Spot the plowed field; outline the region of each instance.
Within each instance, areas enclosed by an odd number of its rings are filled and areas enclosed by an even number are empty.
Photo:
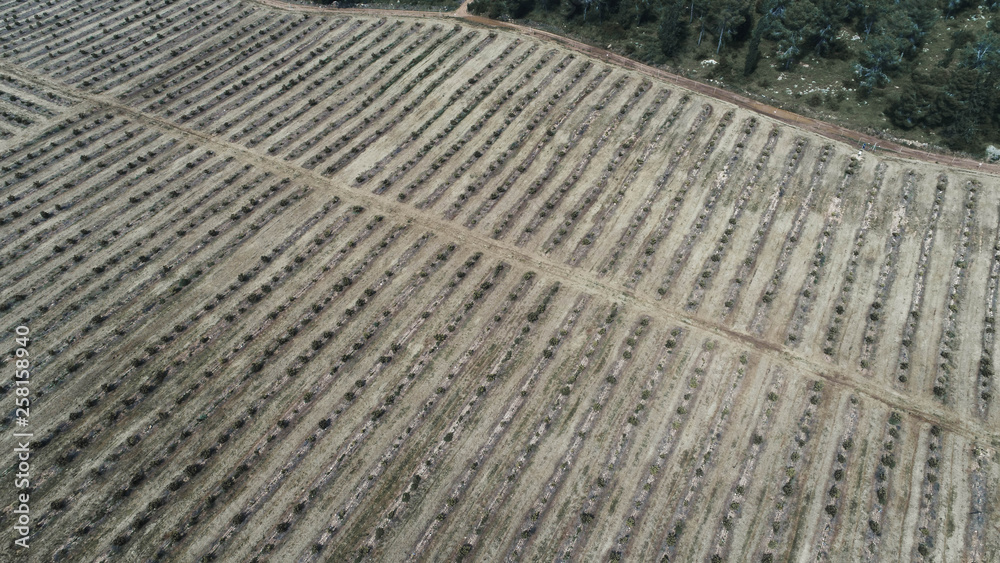
[[[1000,182],[994,174],[863,152],[856,147],[539,37],[454,18],[287,9],[248,2],[181,0],[158,2],[0,0],[0,318],[5,336],[2,393],[2,559],[40,561],[632,560],[637,561],[997,561],[1000,556],[1000,423],[995,375],[1000,347],[995,335],[1000,279]],[[16,489],[15,432],[31,432],[30,489]],[[14,546],[19,493],[30,493],[30,548]],[[15,377],[17,326],[28,330],[31,373],[27,386]],[[20,427],[15,402],[20,386],[30,389],[29,424]]]

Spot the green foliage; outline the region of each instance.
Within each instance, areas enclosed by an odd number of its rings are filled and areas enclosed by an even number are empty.
[[[860,55],[859,62],[854,65],[854,71],[861,90],[867,93],[877,87],[881,87],[890,82],[889,73],[897,69],[902,60],[902,45],[899,40],[887,35],[877,35],[869,38],[864,49]]]
[[[785,10],[780,23],[774,26],[772,37],[777,40],[777,56],[786,69],[791,67],[801,53],[803,48],[816,32],[815,23],[818,18],[818,11],[814,4],[808,0],[803,0],[790,3]]]
[[[988,30],[977,36],[955,33],[949,55],[958,54],[959,68],[933,76],[913,74],[915,87],[891,100],[886,112],[894,125],[906,129],[917,127],[937,128],[947,144],[952,148],[978,152],[988,140],[1000,135],[1000,104],[997,93],[1000,82],[1000,35]]]
[[[494,19],[511,19],[525,17],[534,7],[534,0],[478,0],[469,4],[469,11],[475,14],[484,16]]]
[[[925,123],[929,119],[934,119],[936,115],[937,98],[940,94],[940,88],[926,82],[921,82],[918,77],[914,78],[915,87],[908,90],[892,101],[886,111],[893,124],[900,128],[908,130]]]
[[[674,57],[679,53],[687,37],[689,27],[682,19],[684,15],[684,0],[673,0],[667,2],[659,14],[659,23],[657,33],[660,49],[666,57]]]
[[[753,74],[757,67],[760,57],[760,53],[759,49],[761,37],[761,31],[760,33],[762,18],[755,29],[748,46],[747,54],[745,58],[744,71],[744,75],[747,76]]]
[[[1000,71],[1000,35],[988,30],[961,51],[960,67],[967,68],[983,72],[993,72]]]
[[[718,36],[718,41],[716,53],[720,52],[724,42],[731,40],[737,34],[750,18],[750,3],[745,0],[715,0],[712,4],[711,16],[713,25]]]
[[[812,23],[815,42],[814,51],[821,56],[826,56],[839,50],[840,46],[837,42],[837,33],[842,23],[848,18],[848,4],[840,0],[813,0],[816,8],[815,17]]]
[[[979,152],[984,145],[997,140],[1000,128],[997,88],[1000,81],[1000,34],[970,20],[952,28],[950,49],[940,38],[945,19],[973,15],[978,5],[991,10],[1000,9],[1000,0],[977,1],[945,0],[653,0],[477,0],[469,5],[471,12],[499,19],[523,19],[559,28],[599,46],[609,45],[642,62],[658,64],[669,61],[684,73],[720,80],[792,103],[826,108],[844,116],[854,128],[873,120],[872,105],[883,111],[893,125],[901,129],[937,133],[950,148]],[[789,97],[807,96],[800,101],[785,98],[770,85],[781,71],[801,72],[806,80],[814,77],[819,85],[836,85],[819,92],[786,92]],[[855,88],[861,97],[872,96],[867,109],[844,101]],[[708,67],[697,64],[711,56],[717,64]],[[928,65],[938,65],[943,71],[928,72]],[[809,71],[798,63],[808,57]],[[742,59],[744,72],[733,69]],[[759,75],[751,85],[744,77]],[[848,40],[855,32],[861,40]]]

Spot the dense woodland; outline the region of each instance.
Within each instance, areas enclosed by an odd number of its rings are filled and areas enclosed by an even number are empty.
[[[598,37],[609,28],[643,38],[656,37],[655,48],[628,54],[651,63],[676,61],[695,50],[742,59],[742,77],[752,78],[765,55],[779,69],[793,73],[806,55],[851,62],[838,67],[844,76],[839,77],[859,101],[872,99],[897,128],[905,130],[920,128],[936,133],[947,146],[981,155],[985,144],[1000,144],[1000,36],[993,20],[970,30],[949,31],[950,45],[934,51],[925,48],[925,40],[936,26],[947,27],[951,21],[985,14],[992,19],[1000,6],[1000,0],[973,2],[966,0],[756,0],[507,0],[475,0],[469,10],[498,19],[558,19],[585,36]],[[890,84],[905,86],[888,92]],[[925,69],[917,69],[919,60]]]

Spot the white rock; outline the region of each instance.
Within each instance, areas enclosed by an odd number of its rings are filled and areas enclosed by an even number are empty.
[[[987,160],[991,162],[1000,161],[1000,149],[993,145],[989,145],[986,149]]]

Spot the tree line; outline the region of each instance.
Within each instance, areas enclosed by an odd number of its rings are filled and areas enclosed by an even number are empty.
[[[807,55],[851,61],[849,76],[839,77],[851,84],[862,99],[875,92],[884,93],[886,86],[905,78],[915,84],[901,95],[885,99],[885,113],[899,129],[921,127],[937,131],[951,148],[980,152],[986,142],[1000,143],[1000,35],[991,20],[980,32],[959,31],[952,34],[952,42],[933,72],[914,72],[929,33],[937,26],[983,6],[995,14],[1000,8],[1000,0],[662,0],[474,0],[469,10],[496,19],[519,19],[543,12],[573,27],[599,32],[612,24],[627,37],[656,37],[656,49],[632,55],[649,62],[665,62],[697,49],[729,54],[738,53],[743,57],[743,76],[754,75],[764,54],[769,56],[783,70],[792,70]]]

